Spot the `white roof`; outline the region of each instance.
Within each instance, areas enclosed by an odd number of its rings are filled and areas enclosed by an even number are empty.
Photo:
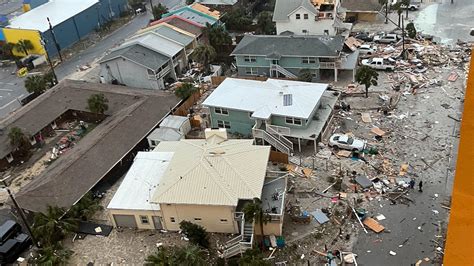
[[[50,0],[50,1],[19,16],[12,19],[8,28],[12,28],[36,30],[43,32],[47,31],[49,27],[47,19],[48,16],[53,27],[65,21],[99,2],[98,0]]]
[[[227,206],[236,206],[239,199],[252,199],[256,197],[260,198],[265,177],[270,150],[270,146],[259,146],[253,145],[253,140],[242,140],[234,139],[228,140],[215,135],[206,140],[202,139],[189,139],[177,141],[160,142],[153,152],[174,152],[174,155],[153,197],[153,202],[159,203],[178,204],[212,205]]]
[[[272,115],[287,116],[308,119],[320,100],[321,97],[329,84],[270,79],[266,81],[260,81],[230,78],[226,78],[202,104],[206,106],[221,107],[231,109],[253,112],[252,117],[256,118],[267,119]],[[291,98],[291,105],[284,105],[284,100],[285,96]]]
[[[147,138],[147,139],[157,141],[177,141],[184,137],[183,136],[177,129],[171,128],[160,128],[162,127],[155,129]]]
[[[154,192],[159,186],[160,181],[173,156],[173,152],[139,152],[135,158],[134,162],[125,177],[120,186],[107,207],[109,209],[142,210],[159,210],[159,204],[151,204],[151,198]]]
[[[160,124],[160,128],[171,128],[179,130],[183,124],[187,121],[189,121],[189,118],[181,116],[172,115],[168,115]]]
[[[239,1],[237,0],[198,0],[195,2],[205,5],[233,5],[237,3]]]
[[[122,48],[128,46],[133,45],[138,43],[147,48],[162,54],[172,57],[179,53],[179,52],[185,48],[173,41],[171,41],[152,32],[148,32],[150,33],[134,37],[133,37],[123,44],[118,48]]]

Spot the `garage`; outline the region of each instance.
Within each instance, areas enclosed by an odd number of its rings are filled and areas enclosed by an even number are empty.
[[[113,216],[115,223],[117,227],[136,228],[137,228],[137,224],[134,216],[132,215],[118,215],[114,214]]]

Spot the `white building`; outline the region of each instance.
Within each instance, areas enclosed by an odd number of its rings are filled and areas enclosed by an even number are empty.
[[[160,124],[159,128],[155,129],[147,138],[149,146],[152,148],[156,147],[161,141],[178,141],[183,138],[191,130],[191,126],[189,118],[180,116],[170,115],[163,120]]]
[[[312,2],[309,0],[276,0],[276,2],[273,16],[273,20],[276,24],[277,34],[293,34],[300,35],[304,34],[309,35],[335,35],[351,29],[351,24],[341,22],[342,15],[339,14],[340,5],[339,0],[334,0],[316,1]]]

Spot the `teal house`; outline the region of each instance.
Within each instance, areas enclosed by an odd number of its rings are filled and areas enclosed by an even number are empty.
[[[293,153],[295,144],[301,152],[302,145],[314,145],[315,150],[319,140],[332,116],[332,111],[338,98],[338,93],[327,91],[328,84],[271,79],[264,81],[230,78],[226,78],[202,104],[209,108],[211,127],[216,128],[226,128],[228,132],[254,138],[258,144],[271,144],[275,149],[288,154]]]
[[[317,35],[319,36],[301,35],[245,35],[231,54],[235,59],[239,76],[257,76],[297,78],[301,70],[306,69],[310,70],[313,75],[313,80],[327,79],[330,78],[336,82],[341,71],[351,71],[354,78],[357,63],[358,51],[353,52],[344,48],[344,37],[339,35],[335,36]]]

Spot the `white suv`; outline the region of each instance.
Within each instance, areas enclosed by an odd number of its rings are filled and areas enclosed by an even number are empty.
[[[377,43],[390,43],[388,44],[396,43],[398,40],[398,36],[395,34],[386,34],[384,35],[379,35],[374,37],[374,42]]]

